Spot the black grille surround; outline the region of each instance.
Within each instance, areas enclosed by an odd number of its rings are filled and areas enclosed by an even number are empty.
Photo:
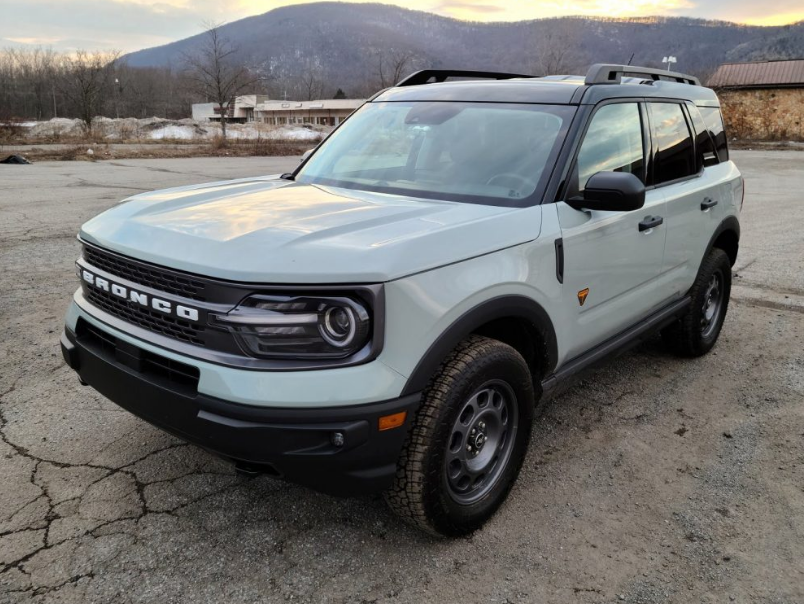
[[[376,358],[382,350],[384,341],[384,289],[382,285],[273,285],[231,282],[175,270],[134,259],[82,241],[83,253],[76,266],[81,284],[81,293],[75,300],[84,311],[112,327],[160,347],[212,363],[244,369],[275,371],[295,371],[344,367],[366,363]],[[365,347],[350,357],[338,359],[261,359],[250,356],[231,331],[212,320],[212,315],[226,314],[248,297],[257,294],[272,295],[300,295],[351,296],[363,300],[370,310],[372,321],[372,335]],[[175,309],[179,304],[197,311],[199,320],[188,320],[158,311],[149,305],[141,304],[90,283],[83,277],[83,270],[121,286],[148,296],[149,302],[156,298],[171,303]],[[195,298],[176,293],[177,283],[192,288]]]

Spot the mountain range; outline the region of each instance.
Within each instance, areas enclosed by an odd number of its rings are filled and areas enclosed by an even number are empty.
[[[663,56],[676,56],[675,69],[705,77],[723,62],[799,58],[804,57],[804,22],[780,27],[764,27],[678,17],[615,19],[569,17],[502,23],[469,22],[389,5],[325,2],[277,8],[264,14],[221,25],[220,34],[235,44],[240,59],[253,69],[277,80],[311,72],[328,84],[351,92],[370,87],[383,69],[405,57],[405,72],[424,67],[491,70],[540,74],[557,71],[583,73],[586,65],[599,61],[661,67]],[[125,58],[132,67],[178,66],[204,43],[204,33],[177,42],[128,54]]]

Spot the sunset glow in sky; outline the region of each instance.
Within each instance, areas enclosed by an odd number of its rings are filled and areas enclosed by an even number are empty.
[[[0,0],[0,47],[18,44],[40,44],[62,50],[79,48],[133,50],[168,43],[200,32],[204,21],[231,21],[265,12],[284,5],[308,3],[315,0],[23,0]],[[466,20],[489,21],[510,21],[572,15],[623,17],[662,15],[667,16],[686,16],[760,25],[782,25],[804,20],[804,3],[800,0],[768,0],[762,3],[755,0],[524,0],[504,2],[492,0],[387,0],[387,3]]]

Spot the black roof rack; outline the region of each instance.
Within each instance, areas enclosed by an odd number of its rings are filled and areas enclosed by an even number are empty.
[[[507,73],[461,70],[434,70],[422,70],[411,74],[395,85],[398,87],[419,85],[435,82],[443,82],[450,78],[492,79],[499,80],[518,78],[532,78],[535,76],[529,75]]]
[[[698,86],[701,85],[698,78],[690,75],[653,68],[625,65],[601,64],[595,64],[590,67],[585,78],[585,85],[614,84],[620,84],[623,75],[646,76],[654,81],[661,80],[671,80],[680,83]]]

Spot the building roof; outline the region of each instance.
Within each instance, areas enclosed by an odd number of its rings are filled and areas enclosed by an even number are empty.
[[[294,101],[272,100],[259,103],[255,108],[259,111],[289,111],[328,110],[352,110],[361,106],[365,101],[362,99],[325,99],[323,100],[301,101]]]
[[[722,64],[708,82],[708,86],[723,88],[764,88],[787,87],[804,87],[804,59],[800,60],[770,61],[759,62]]]
[[[252,94],[250,95],[241,95],[236,97],[235,102],[236,106],[247,107],[254,107],[258,104],[263,102],[269,100],[269,95],[262,95]]]

